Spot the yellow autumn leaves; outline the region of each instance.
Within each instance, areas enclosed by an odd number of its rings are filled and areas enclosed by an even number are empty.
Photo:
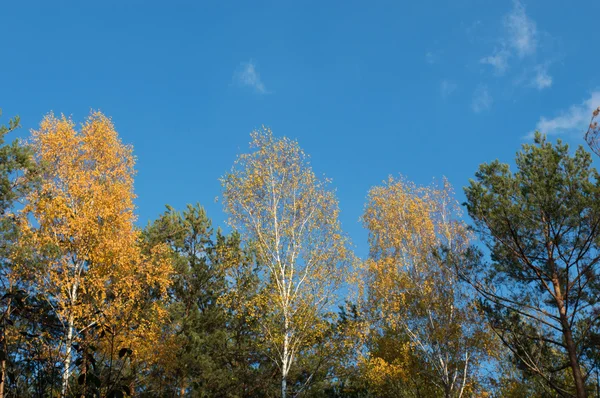
[[[482,319],[458,280],[455,268],[464,259],[469,242],[469,234],[466,226],[460,218],[460,209],[446,180],[440,186],[420,187],[401,178],[390,178],[382,186],[374,187],[369,194],[363,221],[369,232],[370,256],[362,267],[364,306],[369,318],[368,327],[370,331],[370,354],[362,360],[368,384],[377,390],[386,391],[394,386],[406,393],[421,385],[438,386],[439,390],[430,390],[431,395],[443,392],[445,396],[461,397],[474,388],[479,363],[487,358],[485,346],[490,337],[483,325]]]
[[[362,381],[379,396],[405,394],[420,385],[420,393],[462,398],[477,391],[479,365],[486,360],[490,337],[478,312],[457,277],[455,268],[464,258],[471,240],[448,182],[444,180],[441,186],[420,187],[403,179],[390,178],[369,192],[362,222],[369,232],[369,257],[358,266],[340,224],[338,202],[326,179],[319,179],[310,167],[309,158],[294,140],[275,137],[268,128],[253,133],[249,152],[239,155],[231,171],[222,178],[224,204],[231,226],[238,230],[262,269],[256,295],[237,296],[235,289],[237,259],[227,260],[233,267],[223,270],[233,287],[218,298],[222,304],[239,309],[260,324],[261,346],[280,372],[282,397],[288,393],[287,379],[302,354],[321,350],[355,352],[347,365],[360,368]],[[70,119],[49,114],[32,135],[31,145],[41,172],[40,186],[29,194],[23,213],[23,247],[31,248],[41,267],[17,266],[14,271],[35,280],[34,289],[48,300],[61,323],[61,343],[54,353],[62,360],[62,396],[67,396],[74,367],[72,347],[94,344],[103,357],[119,359],[123,349],[130,349],[129,371],[133,375],[148,364],[172,361],[174,339],[162,339],[169,322],[165,303],[173,275],[172,254],[164,243],[149,247],[135,226],[133,179],[135,174],[132,148],[122,143],[110,119],[97,111],[78,129]],[[332,326],[340,287],[352,291],[351,281],[358,285],[357,317],[336,341],[327,337],[342,330]],[[222,257],[240,255],[238,251],[216,253]]]
[[[95,111],[78,131],[70,119],[49,115],[40,123],[40,128],[32,133],[32,144],[36,161],[43,171],[40,187],[32,192],[23,211],[28,217],[27,244],[37,249],[44,261],[35,288],[44,295],[54,308],[64,328],[64,351],[63,396],[66,392],[71,369],[71,346],[99,339],[97,335],[108,330],[113,335],[110,349],[101,340],[97,343],[101,349],[114,351],[103,354],[115,357],[120,348],[131,347],[133,359],[141,363],[148,360],[166,314],[159,302],[166,293],[172,270],[166,246],[154,246],[144,253],[141,246],[140,233],[135,227],[133,182],[134,160],[131,147],[122,144],[109,118]]]
[[[299,352],[319,338],[323,331],[318,325],[325,309],[330,305],[338,288],[343,280],[350,257],[346,238],[342,233],[338,219],[339,209],[332,191],[327,189],[327,180],[319,181],[310,167],[307,156],[295,141],[285,138],[276,138],[269,129],[252,132],[251,152],[240,155],[231,171],[222,178],[224,201],[231,225],[240,231],[244,238],[255,243],[258,260],[267,267],[266,286],[256,300],[256,306],[264,311],[260,322],[282,375],[282,397],[287,394],[287,377]]]
[[[420,187],[403,179],[390,178],[384,185],[375,187],[369,193],[363,221],[369,232],[370,256],[357,270],[359,274],[351,278],[359,283],[362,300],[358,304],[364,317],[348,330],[345,342],[354,342],[356,351],[368,354],[356,356],[366,385],[384,396],[403,394],[420,385],[421,393],[440,394],[455,398],[470,395],[476,390],[479,369],[487,354],[485,347],[490,337],[478,312],[457,277],[456,266],[464,259],[469,243],[469,234],[450,186],[445,179],[441,186]],[[268,285],[254,303],[264,314],[261,321],[282,374],[282,396],[286,395],[286,377],[298,351],[317,335],[319,319],[338,286],[349,276],[350,253],[338,222],[339,211],[333,193],[325,189],[325,182],[317,180],[309,166],[307,157],[294,140],[274,138],[269,129],[252,133],[251,153],[240,155],[231,172],[222,179],[225,207],[230,216],[230,222],[246,239],[256,242],[258,259],[268,268]]]

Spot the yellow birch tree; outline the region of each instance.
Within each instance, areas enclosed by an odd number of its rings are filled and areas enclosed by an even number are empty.
[[[342,280],[349,257],[346,239],[342,233],[338,219],[338,204],[333,192],[327,189],[327,180],[319,181],[310,167],[307,156],[295,141],[285,138],[275,138],[270,129],[252,132],[251,152],[238,157],[231,171],[222,178],[224,204],[231,225],[239,230],[244,238],[255,242],[258,261],[267,268],[263,280],[265,287],[253,305],[268,342],[268,348],[281,373],[281,395],[285,398],[287,393],[287,378],[299,351],[315,342],[325,332],[317,327],[321,315],[332,303],[334,295]]]
[[[455,267],[456,261],[464,261],[469,244],[469,235],[466,225],[460,219],[460,209],[446,180],[441,187],[419,187],[407,181],[390,177],[385,184],[371,189],[363,218],[364,224],[369,231],[370,257],[365,263],[367,301],[366,305],[372,321],[371,327],[374,350],[366,365],[367,374],[375,384],[389,381],[400,382],[409,389],[418,388],[448,397],[461,397],[472,394],[477,383],[476,377],[479,364],[487,357],[486,346],[490,341],[477,309],[458,279]],[[396,348],[390,348],[395,338]],[[419,379],[425,386],[417,386]],[[390,355],[397,351],[398,355]]]
[[[142,360],[144,353],[151,352],[152,340],[158,336],[158,325],[165,314],[157,299],[144,309],[139,307],[150,290],[163,296],[170,281],[171,266],[165,247],[157,246],[147,255],[142,253],[139,243],[139,232],[135,227],[133,182],[134,160],[131,147],[122,143],[110,119],[98,112],[93,112],[78,132],[71,120],[50,114],[43,119],[38,130],[31,133],[36,162],[43,168],[41,187],[30,194],[28,204],[24,210],[33,219],[29,227],[31,244],[43,253],[45,268],[39,278],[37,288],[44,292],[62,322],[65,332],[61,351],[63,359],[61,397],[68,396],[73,364],[73,345],[91,337],[94,332],[108,331],[112,334],[111,345],[118,344],[117,350],[128,348],[135,359]]]

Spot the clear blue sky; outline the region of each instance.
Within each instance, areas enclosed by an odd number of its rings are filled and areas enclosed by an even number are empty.
[[[446,175],[462,200],[462,188],[480,164],[497,158],[509,163],[529,133],[537,127],[548,134],[579,145],[593,107],[600,105],[600,84],[597,17],[600,13],[600,2],[467,0],[403,2],[397,1],[139,1],[2,1],[2,61],[0,65],[0,105],[6,116],[21,114],[24,137],[48,111],[70,115],[79,123],[95,108],[111,116],[124,142],[132,144],[138,157],[136,187],[139,222],[142,226],[162,212],[166,202],[179,209],[191,201],[203,204],[217,225],[223,224],[222,206],[213,200],[221,193],[218,178],[229,168],[238,153],[247,150],[250,131],[264,124],[277,134],[296,138],[311,157],[315,171],[332,178],[340,201],[343,225],[363,257],[367,250],[366,235],[358,221],[368,189],[390,175],[402,174],[421,185]]]

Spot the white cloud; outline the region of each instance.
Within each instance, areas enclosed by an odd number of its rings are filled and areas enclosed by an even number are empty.
[[[476,89],[474,93],[473,100],[471,106],[473,111],[477,113],[481,112],[490,108],[493,102],[493,99],[489,93],[488,89],[486,85],[479,85]]]
[[[447,98],[450,95],[456,90],[458,86],[455,82],[446,79],[441,81],[440,88],[441,94],[443,98]]]
[[[513,4],[513,8],[509,14],[505,17],[504,24],[507,31],[509,44],[513,47],[519,56],[522,57],[535,53],[537,45],[537,30],[536,23],[528,17],[525,11],[525,8],[519,0],[514,0]]]
[[[600,91],[593,91],[588,99],[577,105],[573,105],[566,110],[561,111],[556,117],[552,118],[541,117],[536,126],[536,130],[548,136],[573,133],[582,134],[586,131],[592,115],[593,111],[600,106]],[[532,138],[535,132],[530,132],[525,138]]]
[[[480,59],[480,63],[484,64],[488,64],[492,66],[495,70],[498,75],[502,75],[507,70],[508,66],[508,59],[510,55],[509,51],[505,49],[501,49],[503,50],[496,51],[494,55],[491,55]]]
[[[509,65],[508,61],[515,56],[522,58],[535,54],[538,44],[538,34],[536,24],[532,19],[527,16],[525,8],[519,0],[514,0],[512,9],[504,18],[503,22],[504,32],[499,40],[501,48],[501,50],[496,50],[493,54],[480,59],[480,63],[491,65],[494,69],[497,75],[502,75],[508,69]]]
[[[254,91],[260,94],[267,94],[268,91],[263,83],[257,70],[254,62],[251,60],[248,62],[243,62],[238,69],[234,75],[234,79],[241,85],[250,87],[254,89]]]
[[[551,87],[553,81],[552,77],[548,73],[545,67],[538,66],[534,77],[532,80],[532,84],[539,90],[546,88]]]

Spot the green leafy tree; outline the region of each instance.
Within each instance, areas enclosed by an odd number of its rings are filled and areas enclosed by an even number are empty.
[[[474,228],[490,251],[492,263],[485,264],[479,255],[469,267],[462,269],[464,275],[482,295],[492,327],[511,353],[518,366],[535,375],[561,396],[586,397],[591,389],[589,379],[594,366],[589,354],[592,332],[597,331],[600,309],[598,305],[598,279],[600,268],[600,179],[589,154],[581,146],[571,156],[567,145],[559,140],[554,146],[538,133],[533,144],[525,144],[516,157],[516,172],[511,172],[509,165],[497,161],[481,165],[475,177],[465,189],[467,210],[474,222]]]
[[[21,126],[19,116],[9,120],[7,125],[0,125],[0,328],[0,398],[7,395],[24,396],[32,391],[45,392],[47,385],[52,382],[51,357],[43,348],[39,338],[44,330],[46,339],[51,338],[56,325],[52,310],[42,298],[35,294],[27,293],[27,286],[33,281],[33,275],[23,273],[17,265],[32,257],[18,249],[18,242],[23,239],[22,232],[22,216],[17,212],[26,196],[38,182],[38,172],[33,160],[31,148],[17,140],[6,144],[6,135]]]
[[[256,266],[251,251],[244,249],[237,234],[223,235],[220,231],[214,232],[210,220],[201,206],[188,206],[185,211],[179,212],[168,206],[166,211],[144,231],[146,239],[150,244],[165,243],[171,248],[176,271],[170,293],[170,324],[165,326],[165,337],[159,359],[149,375],[149,383],[145,392],[146,396],[249,397],[267,396],[275,368],[258,348],[261,337],[255,320],[248,316],[246,303],[251,302],[258,286]],[[229,294],[235,286],[236,295]]]

